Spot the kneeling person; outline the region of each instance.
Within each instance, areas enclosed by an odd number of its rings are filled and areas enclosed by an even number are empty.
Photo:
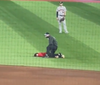
[[[46,53],[47,54],[46,57],[55,57],[55,53],[57,49],[58,48],[56,39],[47,32],[47,33],[44,34],[45,36],[49,41],[49,46],[48,44]]]

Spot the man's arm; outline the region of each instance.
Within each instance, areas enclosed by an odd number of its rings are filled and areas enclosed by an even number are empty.
[[[58,12],[56,12],[56,18],[58,21]]]
[[[58,21],[58,8],[57,6],[56,13],[56,17]]]
[[[64,13],[64,18],[66,15],[66,10]]]

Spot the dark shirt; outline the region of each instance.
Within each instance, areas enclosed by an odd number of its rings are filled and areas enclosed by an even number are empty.
[[[57,46],[57,42],[55,38],[51,36],[49,36],[49,45],[53,45]]]

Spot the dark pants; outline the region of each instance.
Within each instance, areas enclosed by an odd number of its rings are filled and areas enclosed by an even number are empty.
[[[53,45],[52,46],[48,46],[47,48],[47,52],[46,52],[49,57],[55,57],[55,53],[57,49],[57,46]]]

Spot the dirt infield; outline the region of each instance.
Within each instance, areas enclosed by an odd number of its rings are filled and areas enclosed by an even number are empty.
[[[19,66],[21,67],[15,66],[0,66],[0,85],[100,85],[100,72],[90,71],[86,71],[72,70],[56,69],[45,68],[29,67],[23,67]]]

